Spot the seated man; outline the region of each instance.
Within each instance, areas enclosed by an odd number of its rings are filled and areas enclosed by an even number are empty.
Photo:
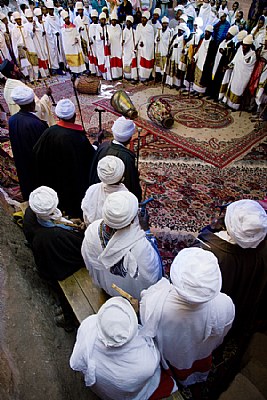
[[[139,329],[137,317],[130,303],[125,298],[117,297],[108,300],[100,309],[96,315],[90,316],[84,320],[78,330],[76,342],[70,360],[70,365],[73,370],[83,372],[86,386],[90,387],[101,399],[117,400],[122,399],[135,400],[160,399],[170,396],[177,388],[171,377],[161,372],[160,363],[160,354],[154,343],[152,338],[139,335]]]
[[[161,353],[164,368],[171,368],[176,379],[185,386],[191,385],[206,380],[212,365],[212,352],[222,343],[225,336],[231,327],[235,315],[233,302],[228,296],[220,292],[221,288],[221,275],[217,259],[212,253],[196,248],[182,249],[172,263],[170,272],[171,284],[167,279],[163,278],[156,284],[141,293],[140,314],[141,321],[144,326],[143,331],[144,335],[155,337]]]
[[[146,232],[140,227],[138,219],[138,200],[131,192],[125,191],[120,191],[109,195],[106,200],[103,207],[103,219],[95,221],[87,228],[82,246],[82,254],[87,268],[95,283],[106,291],[110,296],[116,296],[119,294],[110,286],[114,283],[139,300],[141,291],[147,288],[158,281],[162,275],[161,259],[153,245],[147,238],[151,235],[148,226],[144,226]]]
[[[126,191],[128,190],[122,182],[124,178],[124,174],[125,168],[123,161],[119,158],[114,156],[106,156],[98,162],[97,169],[98,178],[102,181],[91,186],[90,186],[86,193],[81,206],[83,213],[84,222],[88,225],[98,219],[102,219],[102,211],[104,203],[108,195],[114,192],[122,191]]]
[[[42,185],[31,193],[29,199],[29,206],[25,213],[23,227],[24,233],[32,249],[36,265],[41,276],[46,279],[53,281],[62,280],[71,275],[85,265],[81,254],[81,247],[83,239],[83,233],[69,221],[62,217],[61,211],[57,208],[58,202],[57,193],[52,189]]]
[[[209,229],[203,230],[198,238],[203,242],[202,246],[206,249],[214,253],[218,260],[222,275],[222,291],[231,297],[235,305],[236,313],[236,317],[231,332],[243,337],[245,333],[250,331],[259,306],[266,305],[263,295],[267,288],[267,243],[266,239],[267,227],[267,216],[264,209],[258,202],[251,200],[239,200],[229,205],[226,210],[225,221],[226,230],[222,230],[216,233],[212,233]]]
[[[129,120],[122,116],[117,119],[114,123],[112,127],[112,131],[114,139],[110,142],[104,142],[98,149],[94,158],[91,169],[90,182],[91,185],[100,181],[97,175],[97,167],[98,161],[102,158],[107,155],[112,155],[120,158],[124,162],[125,166],[124,183],[128,190],[134,194],[141,202],[142,194],[139,178],[139,174],[135,164],[136,159],[135,155],[131,150],[127,148],[135,132],[136,127],[133,121]]]

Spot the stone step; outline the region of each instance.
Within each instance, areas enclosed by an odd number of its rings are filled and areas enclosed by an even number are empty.
[[[266,399],[258,389],[247,377],[240,373],[238,374],[237,374],[234,380],[231,384],[227,390],[227,391],[223,392],[219,398],[219,400],[266,400]]]

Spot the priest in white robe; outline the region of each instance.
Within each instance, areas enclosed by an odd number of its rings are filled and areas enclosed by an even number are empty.
[[[167,57],[169,46],[171,42],[173,32],[169,27],[169,18],[165,16],[162,19],[162,29],[159,30],[157,36],[156,34],[155,43],[155,61],[156,65],[155,69],[156,73],[158,73],[162,75],[164,74]]]
[[[120,79],[122,76],[122,30],[120,25],[117,20],[117,14],[113,12],[110,17],[111,24],[107,26],[108,38],[110,49],[110,66],[112,79]]]
[[[172,88],[173,87],[179,88],[181,85],[181,72],[179,69],[182,53],[185,46],[185,36],[188,28],[185,23],[180,23],[177,28],[178,28],[178,33],[173,36],[169,49],[168,62],[166,66],[166,84]]]
[[[212,366],[212,352],[222,343],[225,336],[231,328],[235,314],[234,305],[230,297],[220,292],[222,283],[222,278],[217,258],[211,252],[196,248],[188,248],[180,251],[174,260],[170,272],[171,283],[164,277],[157,283],[141,293],[140,313],[141,321],[144,326],[142,333],[156,338],[162,358],[162,364],[165,369],[171,369],[175,377],[182,385],[186,386],[205,381]]]
[[[154,64],[154,30],[152,26],[148,24],[148,22],[150,15],[149,11],[145,11],[142,15],[142,19],[140,24],[138,24],[136,31],[136,42],[138,54],[138,73],[140,81],[148,81],[151,76],[153,70]]]
[[[109,194],[120,191],[126,191],[128,190],[123,183],[122,184],[125,170],[125,166],[123,162],[120,158],[113,156],[105,156],[98,162],[97,169],[97,173],[99,178],[101,182],[91,185],[87,191],[82,201],[81,207],[83,212],[83,217],[84,221],[87,226],[96,220],[101,219],[102,215],[103,206],[106,199]]]
[[[61,29],[63,46],[66,59],[67,66],[73,74],[78,75],[85,71],[86,68],[82,51],[81,43],[81,39],[79,34],[74,24],[70,22],[69,15],[67,11],[62,11],[60,16],[64,19],[64,24]]]
[[[96,29],[98,26],[98,14],[97,10],[92,10],[91,15],[91,23],[89,27],[89,69],[92,75],[97,73],[97,68],[98,63],[96,53]]]
[[[78,330],[76,341],[70,360],[70,366],[73,370],[82,372],[87,386],[102,399],[117,400],[121,399],[134,400],[162,399],[170,396],[172,392],[176,391],[177,387],[172,378],[167,376],[160,368],[160,354],[152,338],[139,335],[140,327],[134,309],[128,301],[121,297],[110,299],[101,307],[96,315],[92,315],[83,320]]]
[[[45,32],[47,41],[49,46],[50,58],[49,62],[51,62],[50,68],[55,72],[59,72],[60,62],[62,67],[65,60],[62,43],[60,24],[59,18],[54,13],[54,6],[53,1],[49,0],[45,3],[48,10],[48,14],[45,18]]]
[[[137,299],[140,299],[140,294],[143,289],[147,288],[158,281],[162,277],[161,261],[159,256],[150,239],[151,239],[151,232],[146,228],[146,232],[140,227],[138,219],[138,200],[131,192],[125,191],[120,191],[109,195],[106,200],[103,207],[103,219],[97,220],[86,228],[85,236],[82,247],[82,254],[87,268],[96,285],[102,288],[111,296],[116,296],[119,294],[110,286],[114,283]]]
[[[138,79],[137,74],[137,56],[135,48],[136,44],[136,34],[133,28],[133,24],[134,20],[133,16],[126,16],[126,25],[123,31],[123,70],[125,79],[135,81]]]
[[[84,59],[85,62],[88,66],[89,60],[89,50],[90,42],[89,35],[90,21],[89,17],[84,14],[84,8],[83,3],[79,1],[79,2],[76,3],[75,7],[77,11],[78,15],[74,18],[74,22],[73,23],[76,27],[80,35]]]
[[[102,76],[106,80],[112,80],[110,69],[110,50],[108,38],[108,34],[106,22],[107,20],[106,14],[103,11],[99,16],[99,20],[100,24],[98,24],[95,30],[95,43],[96,47],[97,67],[97,72],[98,76]]]

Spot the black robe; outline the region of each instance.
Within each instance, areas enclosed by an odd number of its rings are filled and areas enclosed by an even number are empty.
[[[208,87],[212,78],[212,71],[215,58],[218,46],[217,47],[215,42],[212,37],[210,43],[208,50],[203,69],[202,78],[201,76],[200,84],[204,87]],[[198,48],[199,48],[201,44],[204,39],[201,39],[199,43]]]
[[[62,280],[71,275],[85,265],[81,254],[81,249],[84,233],[67,230],[57,227],[50,228],[41,226],[38,222],[35,213],[28,207],[25,213],[23,224],[23,231],[32,249],[36,265],[42,277],[49,280]]]
[[[39,186],[44,185],[51,187],[57,192],[59,199],[59,208],[68,215],[74,217],[82,217],[81,202],[89,185],[89,176],[92,161],[95,151],[86,136],[84,131],[65,127],[57,125],[54,125],[47,129],[34,147],[36,173],[37,175],[37,182]]]
[[[235,318],[232,329],[235,334],[241,335],[249,332],[257,313],[259,307],[266,301],[266,297],[267,281],[267,240],[262,241],[256,249],[250,248],[244,249],[237,245],[234,245],[218,237],[218,236],[206,229],[198,236],[203,242],[207,243],[209,247],[202,245],[203,249],[212,251],[218,259],[219,264],[222,275],[222,287],[221,291],[231,297],[235,305]]]
[[[34,167],[33,148],[36,143],[43,133],[48,127],[47,123],[41,120],[35,115],[29,112],[24,112],[20,111],[13,115],[9,120],[9,134],[13,155],[21,190],[24,201],[27,201],[31,192],[36,188],[36,179],[34,171]]]
[[[124,162],[125,166],[125,171],[124,178],[125,178],[123,182],[130,192],[132,192],[141,202],[142,196],[142,192],[139,180],[139,174],[137,169],[135,165],[135,157],[134,153],[125,147],[121,145],[110,142],[104,142],[98,149],[93,160],[90,178],[90,185],[100,182],[97,173],[97,165],[99,160],[108,155],[112,155],[118,157]]]

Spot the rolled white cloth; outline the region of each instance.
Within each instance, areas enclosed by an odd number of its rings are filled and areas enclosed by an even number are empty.
[[[146,18],[148,21],[150,17],[150,12],[149,11],[145,11],[142,13],[142,17]]]
[[[235,202],[234,202],[227,207],[225,218],[225,223],[227,231],[230,236],[240,247],[245,248],[256,248],[265,237],[267,233],[267,216],[265,211],[261,205],[257,202],[253,200],[240,200]]]
[[[97,10],[93,9],[91,13],[91,17],[98,17],[98,13]]]
[[[252,45],[254,38],[253,40],[253,35],[250,34],[246,36],[245,37],[243,40],[243,44]]]
[[[33,212],[40,218],[45,220],[54,219],[60,219],[62,215],[60,211],[57,207],[59,200],[56,192],[52,188],[45,186],[41,186],[30,193],[29,200],[29,205]]]
[[[164,16],[161,21],[163,23],[169,23],[169,18],[165,16]]]
[[[185,32],[187,31],[187,25],[184,23],[180,23],[177,28],[179,29],[177,30],[181,30]]]
[[[137,214],[138,210],[138,201],[135,195],[130,192],[126,191],[122,191],[120,192],[116,192],[109,195],[106,200],[103,207],[103,219],[106,224],[111,228],[117,229],[121,229],[131,224]]]
[[[127,16],[126,17],[126,21],[130,21],[132,24],[134,21],[134,20],[133,16],[129,15]]]
[[[159,8],[155,8],[153,14],[157,14],[157,15],[161,16],[161,9]]]
[[[39,16],[42,15],[42,10],[39,8],[35,8],[34,11],[33,10],[35,16]]]
[[[237,41],[239,42],[243,41],[243,40],[248,34],[248,32],[244,30],[243,30],[239,32],[236,37]]]
[[[21,19],[21,14],[19,12],[15,11],[16,12],[13,12],[12,16],[14,20],[19,19]]]
[[[122,116],[123,117],[120,117],[113,123],[112,130],[115,141],[116,140],[123,143],[128,141],[131,138],[135,131],[136,127],[133,121],[129,120]]]
[[[182,14],[180,17],[180,19],[182,19],[186,25],[187,21],[188,23],[188,16],[186,14]],[[180,26],[179,24],[178,27]]]
[[[84,8],[83,3],[84,2],[76,2],[76,6],[75,4],[77,10],[82,9]]]
[[[214,29],[212,25],[208,25],[205,27],[205,31],[207,31],[213,33]]]
[[[11,97],[14,102],[15,103],[19,105],[26,105],[32,103],[34,100],[34,91],[30,88],[26,86],[18,86],[14,88],[11,93]]]
[[[133,308],[129,302],[125,299],[121,297],[115,297],[106,301],[106,302],[99,310],[97,315],[97,319],[98,337],[103,343],[106,347],[119,347],[131,341],[137,335],[138,329],[138,322],[136,314]]]
[[[53,8],[54,10],[54,5],[53,1],[49,0],[46,2],[45,1],[45,6],[48,8]]]
[[[119,158],[115,156],[105,156],[105,157],[101,159],[98,163],[97,168],[97,173],[99,178],[103,183],[108,184],[114,184],[119,182],[122,178],[124,174],[125,170],[125,166],[122,160]]]
[[[117,14],[116,12],[112,12],[110,16],[110,20],[117,20],[118,19]]]
[[[236,36],[238,34],[239,30],[238,26],[234,25],[230,27],[228,31],[228,34],[229,32],[232,36]]]
[[[55,112],[58,118],[64,119],[67,120],[71,119],[74,116],[75,112],[75,106],[73,102],[71,100],[67,99],[61,99],[57,104],[56,109],[55,107]]]
[[[70,15],[69,14],[66,10],[62,10],[60,13],[60,15],[64,22],[65,18],[66,18]]]
[[[202,303],[207,302],[215,298],[220,293],[222,282],[221,274],[217,258],[213,253],[199,248],[188,248],[180,251],[174,260],[171,266],[170,275],[171,280],[177,292],[182,299],[189,303]]]
[[[99,20],[103,19],[107,19],[106,13],[105,12],[101,12],[103,13],[100,13],[99,18]]]
[[[30,18],[33,17],[33,14],[32,10],[28,9],[26,9],[24,14],[26,18]]]

